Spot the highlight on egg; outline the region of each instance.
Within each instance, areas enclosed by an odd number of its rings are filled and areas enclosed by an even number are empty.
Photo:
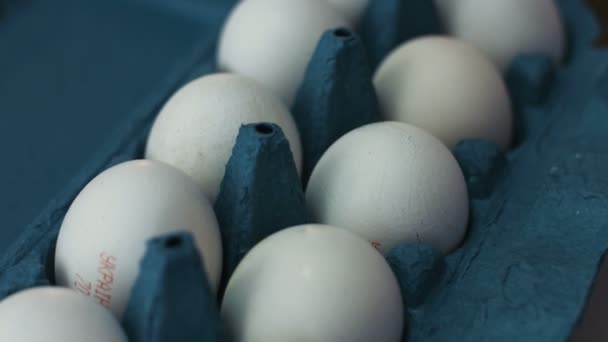
[[[292,105],[297,91],[304,77],[305,71],[320,39],[324,32],[337,28],[350,28],[351,26],[345,16],[325,0],[245,0],[236,5],[225,22],[220,37],[217,55],[217,63],[220,70],[241,74],[254,79],[272,91],[283,100],[288,107]]]
[[[499,71],[483,54],[469,44],[447,36],[425,36],[408,41],[398,47],[389,54],[377,69],[373,79],[382,113],[387,120],[400,121],[419,127],[429,132],[442,141],[449,149],[453,149],[460,141],[467,139],[481,139],[495,143],[504,151],[510,147],[513,137],[513,117],[510,99],[505,83]]]
[[[56,284],[74,289],[84,296],[113,312],[115,316],[121,318],[130,299],[132,287],[138,277],[140,261],[144,257],[147,240],[172,232],[187,231],[191,233],[198,249],[212,289],[217,290],[222,267],[222,246],[218,223],[211,204],[198,185],[183,172],[165,163],[147,160],[135,160],[122,163],[105,170],[90,181],[72,202],[61,224],[55,250],[54,267]]]
[[[435,0],[448,33],[473,45],[487,55],[499,69],[506,70],[516,55],[538,53],[545,54],[552,58],[557,64],[563,60],[566,46],[566,35],[563,21],[554,0]]]
[[[342,228],[322,225],[304,225],[287,228],[268,237],[255,246],[243,259],[229,280],[221,307],[221,315],[236,341],[253,341],[276,342],[294,341],[361,342],[397,342],[401,340],[404,327],[404,310],[403,299],[395,276],[385,259],[365,240]]]
[[[288,140],[297,170],[301,170],[302,157],[300,137],[294,120],[286,105],[259,83],[247,77],[235,74],[219,73],[201,77],[190,82],[177,91],[166,103],[156,118],[148,138],[145,155],[147,159],[162,161],[182,170],[197,182],[213,203],[217,197],[225,171],[225,167],[230,157],[241,125],[262,122],[270,122],[279,125]]]
[[[348,133],[335,142],[325,153],[314,168],[306,190],[306,202],[314,222],[342,227],[366,239],[384,253],[401,243],[422,243],[427,244],[446,254],[455,249],[464,238],[468,224],[469,200],[465,180],[459,165],[450,151],[436,138],[422,129],[401,122],[382,122],[364,126]]]

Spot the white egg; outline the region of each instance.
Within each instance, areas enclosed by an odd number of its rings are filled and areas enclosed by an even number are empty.
[[[146,158],[165,162],[181,169],[197,181],[210,199],[214,202],[219,192],[222,179],[240,128],[242,124],[261,122],[271,122],[280,126],[290,145],[297,169],[300,170],[302,154],[299,134],[291,113],[283,103],[267,90],[251,79],[233,74],[215,74],[197,79],[184,86],[172,96],[162,109],[154,124],[147,142]]]
[[[127,338],[120,325],[108,310],[88,300],[71,290],[57,287],[41,287],[21,291],[0,302],[0,341],[13,342],[32,342],[36,341],[45,342],[127,342]]]
[[[217,220],[210,203],[195,182],[182,172],[164,163],[145,160],[137,160],[123,163],[108,169],[97,176],[75,198],[64,218],[56,245],[55,268],[56,281],[58,285],[71,287],[102,305],[110,308],[116,316],[121,317],[128,302],[132,287],[138,275],[140,262],[144,255],[147,240],[163,234],[184,230],[192,233],[206,268],[211,287],[217,289],[222,263],[222,246]]]
[[[222,306],[222,315],[237,342],[251,342],[320,341],[329,342],[396,342],[401,340],[404,322],[404,311],[401,294],[395,277],[384,258],[365,241],[343,229],[329,226],[313,225],[304,225],[286,229],[272,235],[258,244],[245,256],[228,283]]]
[[[543,53],[553,58],[556,62],[560,62],[563,58],[566,42],[564,26],[558,8],[553,0],[436,0],[439,9],[446,28],[449,33],[472,44],[485,53],[500,69],[505,70],[516,55],[529,53]]]
[[[251,77],[267,87],[275,93],[289,106],[293,103],[296,92],[304,77],[305,71],[310,60],[323,33],[328,30],[340,27],[349,27],[347,20],[325,0],[246,0],[237,4],[225,23],[220,39],[218,51],[218,65],[221,69]]]
[[[384,60],[374,76],[374,83],[385,119],[404,122],[423,128],[444,142],[450,149],[464,139],[478,138],[494,142],[505,151],[509,147],[513,134],[513,116],[509,97],[503,79],[492,63],[477,50],[469,45],[455,39],[438,36],[430,36],[412,40],[397,48]]]
[[[369,2],[369,0],[326,0],[341,12],[347,19],[354,26],[358,24],[366,9]]]
[[[462,240],[466,231],[469,209],[468,194],[463,174],[451,152],[437,139],[421,129],[400,122],[382,122],[361,127],[346,134],[332,145],[322,157],[314,169],[306,191],[306,202],[316,222],[343,227],[350,230],[366,239],[384,253],[400,243],[423,243],[431,245],[445,253],[451,252]]]

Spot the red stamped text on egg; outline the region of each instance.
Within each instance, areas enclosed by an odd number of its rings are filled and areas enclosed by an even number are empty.
[[[92,286],[91,282],[84,280],[82,276],[80,274],[76,273],[75,275],[77,279],[75,280],[73,284],[76,290],[86,296],[90,296],[91,294]]]
[[[103,252],[98,256],[97,280],[93,283],[84,279],[80,274],[76,273],[76,280],[73,284],[76,290],[89,297],[93,297],[98,303],[107,307],[110,307],[112,299],[112,290],[114,282],[114,276],[117,265],[117,258],[104,252]]]
[[[117,259],[113,256],[102,252],[99,256],[98,278],[95,283],[95,287],[93,297],[101,304],[107,307],[111,306],[112,296],[112,288],[114,281],[114,275],[116,268]]]

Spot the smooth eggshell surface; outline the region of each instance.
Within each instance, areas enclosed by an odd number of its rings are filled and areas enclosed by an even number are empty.
[[[513,117],[508,93],[501,75],[491,62],[477,50],[469,45],[455,39],[439,36],[429,36],[410,41],[397,48],[384,60],[374,76],[374,83],[385,119],[408,123],[422,128],[433,134],[451,149],[462,140],[475,138],[495,142],[503,151],[509,147],[513,134]]]
[[[216,290],[221,271],[222,259],[221,240],[217,220],[210,203],[195,182],[182,172],[164,163],[145,160],[137,160],[123,163],[108,169],[97,176],[82,190],[71,205],[61,226],[56,248],[55,261],[55,274],[58,285],[71,287],[95,301],[111,309],[116,316],[121,317],[129,299],[131,290],[139,271],[139,265],[144,254],[147,240],[162,234],[186,230],[192,233],[206,268],[211,287]]]
[[[461,242],[466,232],[469,210],[469,200],[464,178],[457,162],[451,153],[440,141],[421,129],[400,122],[382,122],[361,127],[346,134],[332,145],[322,157],[314,169],[306,191],[307,204],[316,222],[346,228],[366,239],[384,253],[400,243],[423,243],[431,245],[444,253],[450,252]]]
[[[297,169],[301,169],[301,145],[298,130],[290,112],[284,104],[270,92],[251,79],[233,74],[214,74],[197,79],[184,86],[172,96],[162,109],[153,126],[147,143],[146,158],[165,162],[178,168],[185,172],[198,182],[212,202],[216,200],[225,171],[225,167],[231,155],[241,125],[260,122],[271,122],[280,126],[290,145]]]
[[[564,26],[558,9],[554,0],[436,0],[447,31],[456,37],[472,44],[485,53],[500,69],[505,70],[516,55],[531,53],[544,53],[551,57],[557,62],[561,61],[564,54],[566,42]]]
[[[347,19],[352,25],[357,25],[360,19],[364,13],[370,0],[326,0],[341,12]],[[373,0],[376,1],[384,1],[382,0]]]
[[[267,87],[276,94],[289,106],[293,103],[296,92],[303,79],[308,64],[323,33],[328,30],[340,27],[350,27],[344,16],[324,0],[246,0],[237,4],[226,21],[221,34],[218,51],[218,65],[222,70],[229,71],[251,77]]]
[[[45,342],[127,342],[127,338],[119,323],[108,310],[86,299],[74,291],[68,289],[55,287],[39,287],[19,292],[0,302],[0,341],[11,342],[32,342],[36,341]]]
[[[341,228],[317,225],[305,225],[285,229],[272,235],[258,244],[245,256],[228,283],[222,306],[222,315],[237,341],[246,342],[323,341],[328,342],[400,342],[404,321],[402,298],[396,279],[386,261],[369,243]]]

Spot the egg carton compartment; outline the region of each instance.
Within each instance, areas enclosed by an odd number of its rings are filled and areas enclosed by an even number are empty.
[[[608,158],[603,144],[608,130],[608,106],[605,89],[608,54],[592,45],[600,30],[595,19],[581,1],[559,0],[559,4],[569,32],[569,51],[566,63],[557,69],[546,55],[519,56],[505,75],[516,116],[517,143],[506,155],[493,143],[470,139],[459,144],[453,151],[465,175],[471,199],[471,218],[465,243],[446,257],[428,245],[400,245],[385,255],[400,283],[407,310],[406,341],[564,341],[569,339],[583,312],[608,240],[608,230],[605,226]],[[304,161],[303,173],[305,182],[319,156],[341,135],[364,124],[380,120],[378,105],[371,81],[373,67],[402,39],[441,32],[437,15],[430,1],[386,1],[377,1],[368,8],[359,33],[342,29],[328,31],[320,40],[292,109],[302,137]],[[311,221],[305,209],[303,190],[283,132],[277,125],[261,123],[242,126],[228,164],[215,209],[221,227],[224,249],[223,285],[240,259],[257,242],[281,228]],[[177,233],[150,240],[122,323],[132,341],[214,341],[230,339],[219,317],[217,300],[208,287],[198,252],[189,233]],[[23,235],[0,260],[0,299],[26,288],[54,284],[54,248],[61,223],[70,204],[83,186],[101,171],[124,161],[140,158],[160,101],[170,95],[170,89],[161,89],[156,104],[146,103],[108,143],[90,166],[25,230]],[[191,79],[215,71],[214,56],[199,51],[201,59],[191,62],[185,75],[171,81],[173,88]],[[218,16],[226,14],[227,5],[217,0],[215,5]],[[312,112],[315,120],[304,119]]]

